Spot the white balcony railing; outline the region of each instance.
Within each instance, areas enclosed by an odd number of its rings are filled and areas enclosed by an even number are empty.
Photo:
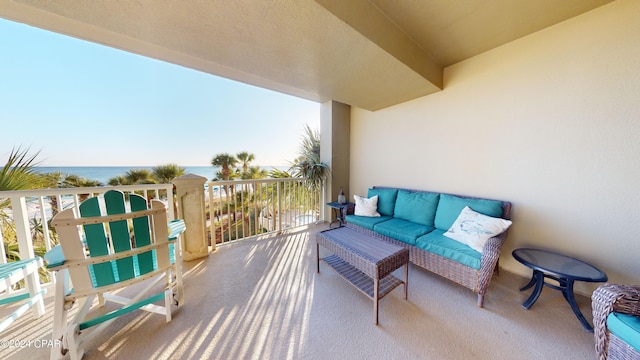
[[[312,189],[308,187],[305,179],[289,178],[285,179],[271,179],[207,182],[207,202],[206,209],[210,243],[218,244],[263,234],[278,232],[295,227],[314,224],[324,220],[321,189]]]
[[[295,227],[314,224],[325,219],[322,203],[323,190],[308,190],[304,179],[263,179],[258,180],[226,181],[208,182],[204,189],[206,201],[205,208],[210,245],[225,243],[258,235],[278,232]],[[108,190],[116,189],[127,193],[137,193],[149,199],[153,198],[163,200],[170,204],[169,219],[175,218],[175,208],[172,184],[150,184],[144,185],[26,190],[20,191],[0,191],[0,223],[8,225],[0,227],[0,263],[5,263],[10,259],[39,257],[58,243],[54,230],[49,228],[49,223],[53,216],[64,209],[75,207],[77,212],[80,202],[89,197],[100,197]]]

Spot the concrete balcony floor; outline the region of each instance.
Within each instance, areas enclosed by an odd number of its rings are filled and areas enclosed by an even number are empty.
[[[593,335],[584,330],[558,291],[545,288],[537,303],[528,312],[520,306],[529,293],[517,290],[528,280],[504,271],[494,277],[482,309],[476,307],[476,295],[467,289],[413,266],[409,274],[409,299],[404,301],[400,287],[380,301],[380,326],[374,325],[373,303],[321,262],[321,274],[316,274],[314,234],[329,227],[324,224],[281,235],[248,240],[220,247],[207,258],[185,263],[185,300],[183,306],[174,311],[172,322],[166,324],[162,316],[137,311],[121,317],[87,347],[86,359],[399,359],[586,359],[594,357]],[[23,316],[0,336],[0,340],[31,340],[31,346],[20,348],[0,347],[0,359],[47,359],[50,349],[36,347],[37,341],[51,338],[53,297],[50,291],[46,299],[47,314],[39,319],[33,319],[31,312]],[[586,317],[591,320],[590,298],[579,296],[578,303]],[[5,314],[9,309],[0,309]]]

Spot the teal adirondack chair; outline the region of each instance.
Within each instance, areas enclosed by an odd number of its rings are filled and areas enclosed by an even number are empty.
[[[7,328],[19,317],[32,307],[35,318],[44,315],[44,306],[43,297],[46,291],[40,287],[38,269],[43,266],[42,259],[38,257],[30,259],[20,260],[12,262],[0,264],[0,305],[5,305],[19,302],[23,302],[20,306],[0,322],[0,339],[2,339],[2,332]],[[22,280],[25,280],[25,288],[14,292],[13,286]]]
[[[180,305],[182,301],[182,282],[180,234],[186,229],[183,220],[167,221],[167,210],[163,202],[153,199],[148,209],[146,199],[133,193],[128,196],[130,211],[126,211],[127,203],[123,192],[111,190],[104,194],[105,215],[101,209],[99,197],[89,198],[80,204],[80,217],[76,216],[74,209],[68,209],[56,215],[51,222],[59,236],[60,244],[45,255],[49,269],[56,272],[53,337],[54,344],[62,344],[52,348],[51,358],[61,358],[68,352],[72,360],[81,359],[84,354],[86,342],[95,337],[118,317],[138,309],[164,315],[168,323],[171,319],[171,304]],[[105,314],[92,308],[104,306],[106,300],[123,306]],[[113,292],[137,284],[134,298],[126,298]],[[67,312],[78,300],[80,308],[76,316],[69,321]],[[163,307],[153,303],[164,301]]]

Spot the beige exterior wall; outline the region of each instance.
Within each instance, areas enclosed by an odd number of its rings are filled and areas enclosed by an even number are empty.
[[[322,104],[321,109],[321,161],[330,166],[331,174],[326,185],[325,202],[336,201],[341,187],[344,189],[345,194],[349,199],[349,176],[350,146],[349,142],[350,136],[350,126],[351,106],[335,101],[330,101]],[[333,211],[326,211],[333,221],[335,217]]]
[[[368,186],[384,185],[446,192],[507,200],[513,203],[513,224],[500,264],[506,270],[528,276],[531,272],[512,259],[511,252],[516,247],[532,246],[559,250],[590,262],[607,272],[611,282],[640,283],[640,25],[640,1],[621,0],[447,68],[444,91],[375,112],[353,108],[351,124],[351,165],[350,194],[365,194]],[[577,284],[577,291],[587,293],[596,287],[592,284]]]

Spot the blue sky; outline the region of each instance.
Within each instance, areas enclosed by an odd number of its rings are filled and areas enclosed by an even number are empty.
[[[40,151],[38,158],[41,166],[151,166],[172,163],[184,166],[207,166],[216,153],[248,151],[256,156],[254,166],[286,165],[296,157],[305,123],[319,130],[320,104],[114,49],[21,24],[0,19],[0,164],[4,164],[13,147],[30,148],[32,153]]]

